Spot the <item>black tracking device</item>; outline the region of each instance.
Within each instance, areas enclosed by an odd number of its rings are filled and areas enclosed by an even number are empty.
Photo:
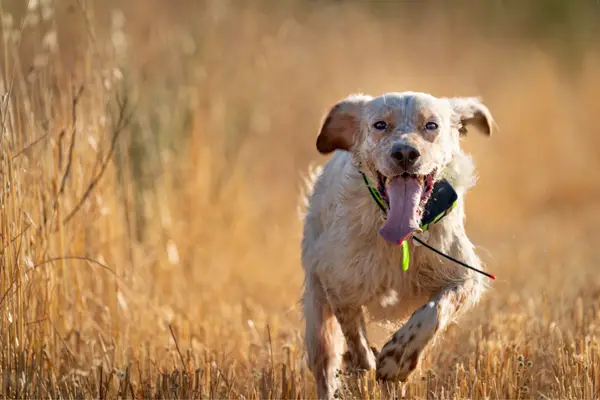
[[[431,194],[424,208],[421,223],[421,227],[425,232],[430,224],[437,222],[449,213],[457,204],[458,196],[451,184],[446,180],[441,180],[435,183]]]

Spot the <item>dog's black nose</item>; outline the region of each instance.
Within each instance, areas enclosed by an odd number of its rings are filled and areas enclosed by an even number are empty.
[[[399,144],[393,146],[391,154],[392,158],[396,160],[398,164],[405,168],[408,168],[414,165],[420,156],[420,152],[415,148],[411,146],[404,144]]]

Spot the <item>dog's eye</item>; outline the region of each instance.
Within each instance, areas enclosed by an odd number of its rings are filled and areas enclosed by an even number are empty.
[[[373,124],[373,127],[378,130],[385,130],[387,127],[387,123],[383,121],[378,121]]]
[[[425,126],[426,129],[429,130],[434,130],[438,129],[438,124],[437,124],[434,122],[428,122]]]

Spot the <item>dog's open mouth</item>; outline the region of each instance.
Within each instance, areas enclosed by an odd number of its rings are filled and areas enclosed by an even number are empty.
[[[406,173],[389,178],[378,172],[379,190],[382,197],[388,204],[389,208],[386,221],[384,225],[379,232],[384,239],[393,244],[400,244],[413,233],[420,231],[420,225],[423,209],[429,198],[434,186],[435,170],[428,175],[418,175]]]

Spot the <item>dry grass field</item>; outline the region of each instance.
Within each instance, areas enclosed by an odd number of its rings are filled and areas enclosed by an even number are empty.
[[[579,10],[563,33],[528,34],[527,12],[506,11],[501,1],[484,15],[463,7],[414,2],[183,0],[44,0],[0,0],[2,28],[2,87],[0,149],[0,392],[1,398],[315,398],[314,383],[305,363],[299,302],[303,278],[299,258],[303,180],[312,166],[325,162],[313,146],[321,120],[330,105],[350,93],[419,90],[441,96],[480,95],[496,117],[499,129],[490,140],[474,133],[463,142],[476,161],[480,182],[467,196],[467,230],[497,280],[478,308],[452,327],[406,386],[407,398],[463,399],[591,399],[600,397],[600,252],[600,126],[599,122],[600,54],[594,48],[596,10]],[[349,380],[341,398],[379,398],[383,395],[373,379]],[[384,332],[372,326],[376,346],[383,345]]]

